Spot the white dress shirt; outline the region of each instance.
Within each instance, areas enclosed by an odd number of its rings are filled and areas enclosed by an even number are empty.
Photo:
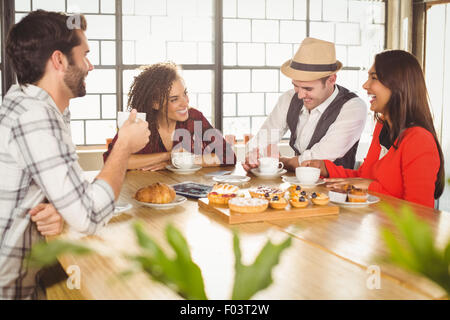
[[[363,100],[358,97],[352,98],[344,104],[338,116],[335,121],[329,128],[324,137],[310,149],[307,149],[318,122],[322,115],[338,94],[339,90],[336,86],[331,96],[310,112],[304,105],[301,111],[296,132],[297,136],[295,146],[300,152],[299,163],[307,160],[316,159],[325,159],[333,161],[344,156],[353,145],[359,140],[365,126],[367,114],[367,107]],[[295,93],[293,88],[280,96],[279,100],[273,110],[264,123],[256,136],[250,140],[248,147],[250,151],[258,146],[261,150],[270,144],[277,144],[289,129],[286,119],[291,101]]]

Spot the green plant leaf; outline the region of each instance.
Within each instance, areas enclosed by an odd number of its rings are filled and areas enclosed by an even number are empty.
[[[33,245],[32,249],[26,259],[31,267],[42,268],[42,267],[54,265],[57,261],[58,257],[69,253],[77,255],[83,255],[91,253],[93,251],[91,249],[83,245],[71,242],[60,240],[56,240],[49,242],[39,242]]]
[[[172,288],[185,299],[206,300],[207,298],[204,288],[204,284],[200,268],[193,262],[188,245],[185,239],[179,231],[170,225],[167,226],[166,231],[167,240],[175,252],[175,259],[170,259],[160,247],[145,232],[142,223],[135,223],[134,227],[139,244],[143,250],[143,254],[132,258],[142,266],[143,270],[147,273],[154,279]]]
[[[291,238],[289,238],[279,245],[275,245],[268,241],[259,254],[252,265],[246,266],[241,263],[241,254],[239,238],[237,232],[234,232],[233,243],[235,258],[235,278],[232,296],[232,300],[248,300],[259,291],[268,287],[272,282],[272,269],[278,264],[281,253],[291,245]]]

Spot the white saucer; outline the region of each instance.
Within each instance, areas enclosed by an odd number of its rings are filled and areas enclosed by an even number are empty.
[[[212,178],[215,181],[221,183],[243,183],[249,181],[251,178],[247,176],[235,175],[226,175],[222,176],[216,176]]]
[[[136,201],[141,205],[157,209],[170,209],[183,203],[187,200],[187,198],[183,196],[177,195],[176,196],[173,202],[165,204],[159,204]]]
[[[279,177],[287,172],[287,170],[285,169],[279,169],[277,172],[273,173],[262,173],[259,168],[254,168],[250,170],[254,175],[260,178],[266,179],[275,178]]]
[[[369,205],[374,204],[380,201],[380,198],[377,197],[372,195],[368,195],[368,198],[366,202],[360,202],[362,203],[355,202],[351,202],[341,201],[331,200],[331,202],[338,204],[342,206],[349,207],[364,207]]]
[[[316,183],[312,184],[308,184],[300,183],[296,176],[282,176],[282,180],[285,182],[293,184],[299,185],[306,188],[308,187],[312,187],[323,184],[326,182],[322,179],[319,179]]]
[[[167,165],[166,168],[167,169],[175,173],[182,174],[191,174],[203,168],[201,167],[203,166],[195,165],[191,168],[187,169],[181,169],[177,168],[172,165]]]
[[[132,204],[128,203],[122,204],[117,203],[115,206],[114,215],[119,215],[121,213],[125,212],[129,210],[133,207]]]

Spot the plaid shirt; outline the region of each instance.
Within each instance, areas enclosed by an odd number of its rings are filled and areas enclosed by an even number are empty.
[[[47,199],[60,213],[68,225],[81,232],[94,234],[98,227],[105,225],[112,216],[114,209],[114,194],[112,189],[104,180],[96,180],[90,184],[83,177],[83,173],[77,161],[76,149],[71,139],[69,107],[62,115],[49,94],[38,87],[31,85],[25,86],[13,85],[6,95],[0,108],[0,299],[36,299],[36,274],[38,270],[32,270],[25,265],[23,260],[33,244],[41,238],[28,213],[30,209]]]

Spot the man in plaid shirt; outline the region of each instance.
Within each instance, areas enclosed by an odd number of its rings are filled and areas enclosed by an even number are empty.
[[[129,155],[143,148],[149,140],[148,122],[136,120],[136,111],[132,112],[129,119],[120,130],[118,142],[103,169],[91,184],[83,178],[83,173],[77,161],[76,149],[71,139],[70,124],[69,100],[86,94],[84,79],[93,68],[87,57],[89,46],[85,35],[86,21],[83,16],[70,17],[63,14],[39,10],[28,15],[11,29],[7,42],[7,52],[12,62],[19,84],[12,86],[6,95],[0,109],[0,299],[36,299],[36,270],[32,270],[25,265],[23,260],[35,241],[39,239],[38,229],[45,234],[59,225],[57,210],[68,225],[83,233],[93,233],[108,222],[114,211],[114,202],[118,197],[124,179]],[[79,23],[75,28],[71,27],[74,21]],[[41,220],[37,226],[32,221]]]

